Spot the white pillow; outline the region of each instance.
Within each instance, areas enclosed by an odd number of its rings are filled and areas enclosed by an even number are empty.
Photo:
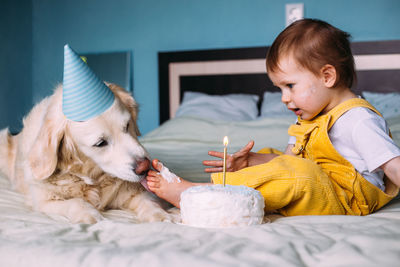
[[[379,111],[386,119],[400,115],[400,93],[377,93],[365,91],[366,92],[362,92],[363,97]]]
[[[258,114],[257,102],[260,98],[256,95],[240,94],[218,95],[208,95],[203,93],[186,91],[184,94],[183,100],[176,113],[176,117],[187,115],[217,120],[232,121],[244,121],[257,119]]]
[[[265,92],[263,96],[263,103],[262,101],[260,116],[263,117],[272,117],[287,116],[291,116],[295,117],[295,115],[292,111],[288,110],[285,104],[283,104],[281,100],[282,94],[281,92]]]

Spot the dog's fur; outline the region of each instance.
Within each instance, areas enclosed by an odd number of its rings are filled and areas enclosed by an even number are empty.
[[[66,119],[62,111],[62,86],[59,86],[51,96],[46,98],[36,105],[24,120],[23,130],[17,136],[11,136],[6,128],[0,132],[0,170],[9,177],[16,190],[24,194],[26,198],[26,203],[35,209],[48,214],[57,214],[67,217],[71,222],[95,223],[103,218],[99,211],[107,209],[122,209],[134,212],[140,221],[173,221],[174,216],[163,210],[153,195],[146,191],[140,182],[149,168],[149,162],[147,152],[138,141],[137,137],[139,133],[136,122],[137,114],[137,104],[130,94],[120,87],[113,84],[107,84],[116,97],[112,106],[102,114],[84,122],[76,122]]]

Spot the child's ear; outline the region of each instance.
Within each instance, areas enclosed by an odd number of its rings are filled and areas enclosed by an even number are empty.
[[[333,87],[336,83],[337,75],[335,67],[329,64],[327,64],[321,68],[321,73],[325,86],[329,88]]]

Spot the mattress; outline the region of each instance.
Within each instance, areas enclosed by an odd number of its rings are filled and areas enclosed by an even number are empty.
[[[273,214],[266,215],[266,223],[256,226],[217,229],[209,228],[197,228],[189,226],[164,222],[152,223],[139,223],[134,215],[124,211],[111,210],[103,213],[106,219],[95,224],[71,224],[62,217],[56,216],[50,217],[42,213],[33,211],[24,204],[23,196],[13,191],[9,182],[4,176],[0,176],[0,266],[186,266],[399,266],[400,258],[400,199],[395,199],[376,213],[366,216],[306,216],[284,217]],[[203,172],[202,160],[208,159],[207,150],[223,150],[222,140],[225,135],[230,139],[228,153],[232,153],[242,147],[251,139],[255,141],[255,151],[264,147],[274,147],[282,150],[286,146],[288,125],[293,124],[293,118],[267,118],[246,122],[225,122],[189,117],[179,117],[166,122],[160,127],[140,139],[153,158],[159,158],[170,170],[187,179],[194,181],[205,182],[209,181],[209,175]],[[394,139],[399,145],[400,137],[400,116],[389,120]]]

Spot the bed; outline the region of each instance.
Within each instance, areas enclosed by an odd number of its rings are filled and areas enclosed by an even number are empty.
[[[379,211],[367,216],[307,216],[285,217],[275,214],[267,214],[265,224],[248,227],[216,229],[197,228],[174,223],[139,223],[134,216],[123,211],[110,210],[103,214],[107,219],[93,225],[68,223],[63,217],[50,217],[25,207],[22,195],[13,191],[7,178],[0,176],[0,266],[212,266],[400,266],[400,199],[395,199]],[[254,151],[267,146],[283,150],[288,140],[287,128],[296,118],[279,105],[279,92],[272,85],[265,74],[265,62],[266,47],[164,52],[159,52],[160,114],[160,127],[139,138],[153,158],[159,158],[171,171],[191,181],[208,182],[211,176],[203,172],[202,160],[208,159],[207,150],[222,150],[223,136],[229,136],[228,152],[232,154],[251,140],[255,141]],[[400,146],[400,117],[398,111],[400,96],[400,41],[352,43],[357,66],[358,82],[354,90],[372,102],[387,118],[394,139]],[[212,110],[216,105],[221,109]]]

